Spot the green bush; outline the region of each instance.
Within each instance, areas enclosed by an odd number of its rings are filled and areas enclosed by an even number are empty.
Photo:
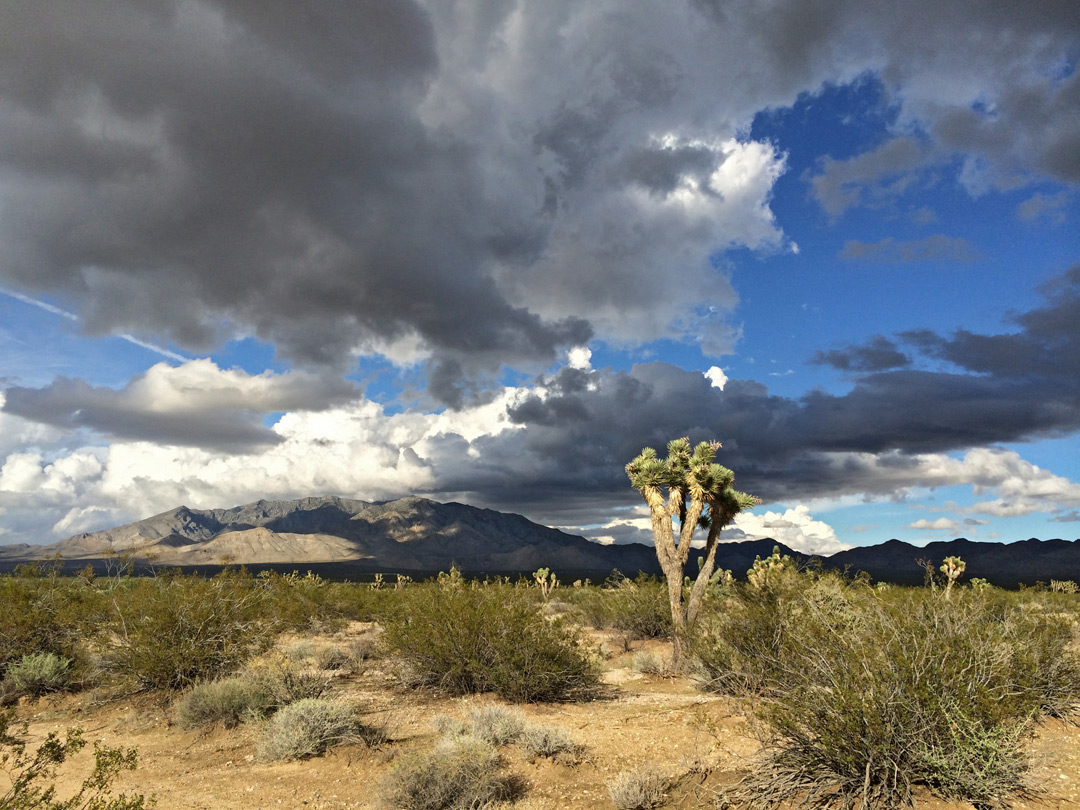
[[[114,628],[118,642],[111,658],[112,667],[117,674],[133,677],[141,688],[181,690],[199,681],[213,679],[231,672],[255,654],[267,648],[273,636],[274,626],[261,612],[266,591],[255,586],[250,577],[231,571],[209,579],[183,575],[138,581],[115,603]]]
[[[489,743],[469,736],[442,739],[432,750],[403,757],[394,767],[385,784],[384,797],[386,806],[399,810],[469,810],[488,807],[497,802],[513,800],[523,791],[520,780],[503,772],[503,760],[496,748]]]
[[[410,683],[432,686],[454,695],[492,691],[509,701],[524,702],[571,699],[589,692],[598,684],[598,670],[582,648],[575,632],[561,620],[546,621],[525,592],[502,585],[469,586],[459,582],[411,587],[402,592],[397,613],[387,619],[383,638],[387,648],[401,659]]]
[[[51,652],[41,652],[25,655],[7,669],[6,680],[10,681],[17,693],[38,696],[51,692],[61,691],[69,685],[71,659],[63,658]]]
[[[757,713],[770,730],[765,756],[758,769],[732,797],[756,806],[773,807],[796,797],[814,803],[865,801],[874,807],[891,808],[910,804],[914,785],[923,785],[941,797],[987,805],[1002,803],[1010,793],[1023,790],[1027,759],[1024,745],[1033,718],[1049,709],[1064,710],[1080,691],[1076,656],[1066,649],[1068,632],[1050,618],[1006,608],[972,590],[955,591],[951,600],[924,589],[890,589],[880,594],[832,576],[803,574],[770,592],[745,587],[723,613],[710,617],[706,635],[697,645],[715,687],[757,693]]]
[[[184,728],[193,728],[221,721],[226,728],[231,728],[246,720],[264,718],[280,708],[305,699],[322,697],[329,687],[330,681],[320,673],[303,670],[300,666],[287,658],[269,657],[250,663],[245,671],[236,676],[196,684],[177,701],[177,720]]]
[[[347,741],[361,739],[358,721],[353,707],[334,700],[322,698],[308,698],[290,704],[282,708],[270,718],[256,747],[260,758],[267,761],[305,759],[322,754],[335,745]]]
[[[48,653],[77,662],[82,658],[83,645],[96,637],[101,623],[103,601],[100,594],[75,579],[52,576],[21,577],[5,575],[0,577],[0,679],[12,664],[31,654]]]

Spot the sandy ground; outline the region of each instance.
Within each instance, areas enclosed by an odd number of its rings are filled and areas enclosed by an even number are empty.
[[[339,748],[322,757],[300,762],[264,763],[256,758],[257,725],[188,731],[176,726],[173,709],[159,696],[144,695],[96,704],[92,695],[56,696],[19,705],[19,718],[29,720],[32,742],[75,725],[85,730],[87,740],[114,746],[136,746],[140,754],[139,768],[119,779],[117,790],[154,794],[161,810],[264,810],[268,808],[382,808],[381,791],[396,758],[406,752],[429,747],[437,736],[431,719],[439,714],[464,717],[472,707],[495,700],[488,696],[446,699],[429,693],[405,692],[395,684],[386,662],[375,662],[363,672],[336,677],[332,693],[355,704],[372,718],[389,721],[393,742],[375,751],[359,746]],[[585,749],[579,763],[526,760],[512,745],[504,749],[509,770],[525,780],[526,792],[514,806],[520,810],[612,808],[605,783],[618,773],[646,762],[656,766],[676,783],[665,808],[711,807],[715,789],[738,779],[759,746],[736,701],[699,691],[690,680],[639,674],[631,669],[631,655],[620,653],[605,663],[606,694],[593,701],[576,704],[542,704],[521,707],[529,719],[563,728]],[[1015,801],[1014,807],[1050,810],[1080,807],[1080,727],[1050,720],[1040,726],[1032,743],[1032,781],[1042,792],[1035,799]],[[64,768],[57,783],[63,796],[88,773],[92,755],[86,750]],[[343,644],[369,629],[357,626],[342,633],[317,639],[316,643]],[[950,810],[971,805],[951,805],[923,795],[918,802],[919,810]],[[665,653],[666,645],[636,642],[633,649]]]

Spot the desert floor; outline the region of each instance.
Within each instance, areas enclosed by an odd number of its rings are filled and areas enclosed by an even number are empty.
[[[140,754],[139,768],[119,779],[116,790],[154,794],[161,810],[301,808],[382,808],[381,790],[397,756],[432,745],[437,735],[431,719],[439,715],[464,717],[472,707],[495,701],[487,695],[448,699],[429,692],[406,691],[396,684],[387,661],[375,659],[359,672],[335,675],[332,694],[353,703],[370,718],[389,723],[392,741],[381,748],[341,747],[320,758],[297,762],[263,763],[256,756],[257,723],[227,730],[220,727],[191,731],[179,728],[170,704],[159,696],[143,695],[107,700],[98,694],[59,695],[20,704],[18,717],[30,721],[31,744],[50,732],[80,726],[89,740],[112,746],[136,746]],[[675,783],[664,808],[713,807],[716,789],[739,779],[760,747],[743,706],[733,699],[702,692],[688,679],[639,674],[631,668],[633,652],[665,653],[669,646],[656,642],[633,642],[631,653],[611,634],[593,633],[590,641],[611,653],[604,662],[605,695],[586,703],[525,705],[522,709],[530,720],[561,727],[585,748],[579,762],[528,761],[511,745],[504,749],[508,769],[524,779],[527,789],[514,808],[613,808],[605,783],[620,772],[648,762],[658,767]],[[1036,797],[1014,801],[1017,808],[1080,808],[1080,727],[1052,720],[1039,725],[1033,740],[1031,781],[1040,792]],[[64,768],[56,781],[63,797],[88,773],[92,755],[86,750]],[[370,625],[355,624],[340,632],[312,638],[314,644],[343,645],[374,630]],[[968,808],[920,795],[918,809]]]

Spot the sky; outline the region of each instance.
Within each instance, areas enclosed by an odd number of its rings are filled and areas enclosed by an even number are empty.
[[[918,544],[957,537],[998,542],[1080,535],[1080,4],[1072,0],[669,0],[324,0],[103,0],[93,3],[6,3],[0,33],[0,544],[47,543],[184,506],[203,509],[325,493],[377,501],[413,494],[510,511],[605,542],[650,541],[648,517],[623,468],[640,450],[681,436],[723,443],[717,457],[763,505],[739,517],[722,539],[775,538],[800,551],[827,553],[895,538]]]

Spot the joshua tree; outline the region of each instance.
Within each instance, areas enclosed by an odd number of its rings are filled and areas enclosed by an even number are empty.
[[[734,473],[713,461],[720,442],[703,442],[692,448],[688,437],[669,441],[666,459],[660,459],[654,449],[646,448],[625,467],[632,486],[641,493],[650,510],[656,553],[668,585],[674,632],[673,669],[682,666],[687,636],[696,621],[710,579],[713,573],[719,533],[738,513],[760,503],[756,497],[733,490]],[[684,584],[684,575],[694,533],[699,526],[707,531],[701,564],[695,581]],[[677,536],[672,522],[676,517],[679,525]]]
[[[947,599],[951,597],[951,591],[954,584],[964,572],[966,568],[966,564],[959,556],[950,556],[945,558],[943,563],[940,568],[941,572],[947,577],[945,595]]]

